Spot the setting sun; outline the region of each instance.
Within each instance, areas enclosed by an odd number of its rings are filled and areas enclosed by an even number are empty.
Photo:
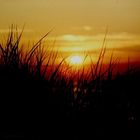
[[[73,65],[78,65],[83,63],[83,58],[81,56],[75,55],[77,56],[71,56],[69,60],[69,63]]]

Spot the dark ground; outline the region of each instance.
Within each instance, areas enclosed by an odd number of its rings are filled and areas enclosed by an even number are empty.
[[[71,103],[63,96],[61,96],[60,89],[58,91],[55,95],[51,95],[50,87],[45,87],[45,84],[38,81],[19,81],[4,81],[1,83],[0,104],[1,117],[0,126],[0,136],[4,139],[44,139],[54,139],[58,138],[71,139],[80,139],[113,138],[131,138],[133,139],[139,136],[139,126],[138,119],[139,105],[140,77],[139,73],[128,76],[122,76],[118,77],[110,82],[105,82],[102,88],[102,92],[90,95],[90,105],[84,108],[80,109],[75,105],[70,106]]]
[[[19,44],[22,34],[17,35],[17,29],[14,35],[14,28],[18,29],[12,25],[5,43],[0,43],[0,135],[1,139],[51,139],[71,139],[69,140],[78,139],[83,139],[87,140],[100,138],[123,139],[131,138],[132,139],[139,137],[139,126],[140,82],[140,70],[134,69],[134,72],[129,72],[131,69],[129,62],[128,63],[128,72],[120,75],[118,74],[116,78],[113,77],[113,68],[116,63],[113,59],[113,53],[111,57],[109,65],[105,74],[102,74],[102,65],[106,49],[105,40],[100,53],[98,61],[94,66],[91,62],[91,81],[86,81],[82,74],[79,78],[78,85],[75,92],[75,88],[71,79],[66,79],[62,76],[61,71],[62,67],[60,67],[62,63],[65,59],[57,66],[54,65],[57,57],[57,53],[48,53],[43,51],[42,41],[49,33],[49,32],[36,43],[25,55],[20,44]],[[49,80],[45,80],[46,76],[42,76],[42,69],[47,68],[51,62],[51,66],[55,66],[55,69],[47,73],[47,70],[44,71],[46,75],[51,78]],[[44,68],[44,57],[47,58],[47,63]],[[122,66],[118,66],[119,71],[121,67]]]

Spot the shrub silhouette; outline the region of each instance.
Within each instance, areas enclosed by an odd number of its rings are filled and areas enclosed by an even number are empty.
[[[4,137],[4,132],[8,133],[5,135],[10,135],[11,131],[17,136],[18,130],[24,132],[23,137],[28,138],[36,138],[38,139],[53,137],[50,132],[64,138],[64,133],[72,139],[73,137],[80,138],[84,137],[88,139],[91,137],[108,136],[112,136],[116,134],[121,135],[123,134],[125,137],[134,136],[137,132],[135,124],[137,119],[136,110],[139,97],[139,90],[140,76],[139,69],[129,69],[124,73],[114,75],[113,68],[117,65],[113,58],[113,53],[110,58],[110,62],[105,70],[102,70],[103,62],[106,50],[106,34],[105,36],[101,50],[96,64],[93,63],[91,58],[90,73],[89,71],[85,77],[84,72],[84,68],[79,72],[76,73],[76,81],[74,76],[69,77],[61,73],[67,73],[69,68],[63,71],[63,64],[66,58],[63,58],[61,62],[57,65],[55,63],[58,52],[48,52],[43,49],[42,42],[44,38],[48,36],[51,31],[46,34],[26,52],[24,51],[22,46],[20,43],[23,31],[19,34],[15,27],[12,25],[6,41],[5,43],[0,43],[0,68],[1,98],[2,130],[1,132]],[[53,69],[50,68],[50,62]]]

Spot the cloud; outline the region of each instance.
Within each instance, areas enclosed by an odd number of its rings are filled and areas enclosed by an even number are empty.
[[[84,41],[82,42],[87,41],[100,41],[104,39],[105,34],[89,35],[83,35],[69,34],[65,34],[60,36],[59,36],[55,39],[62,41],[67,41],[74,42],[78,41],[80,42]],[[140,36],[134,34],[130,34],[123,32],[122,33],[110,34],[107,35],[107,41],[128,41],[139,40],[140,38]]]
[[[87,25],[79,27],[73,27],[74,30],[81,31],[79,30],[84,31],[92,31],[93,29],[91,26]]]
[[[87,31],[91,31],[92,29],[92,27],[90,26],[83,26],[83,28],[82,26],[83,30]]]
[[[10,29],[0,29],[0,33],[9,33],[10,31]],[[29,33],[34,31],[31,29],[24,29],[23,33],[24,32],[25,33]],[[18,32],[21,32],[23,30],[21,29],[17,29]],[[16,30],[13,30],[13,32],[16,32]]]
[[[68,34],[60,36],[56,39],[64,41],[75,41],[73,42],[78,41],[85,41],[89,39],[89,36],[77,35]]]
[[[136,45],[132,45],[119,47],[109,48],[108,50],[112,51],[113,49],[116,53],[116,51],[119,52],[129,52],[133,53],[131,52],[140,53],[140,44]]]

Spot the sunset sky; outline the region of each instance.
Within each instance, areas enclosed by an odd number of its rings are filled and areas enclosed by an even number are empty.
[[[0,0],[0,35],[7,32],[9,27],[12,23],[17,25],[20,29],[25,23],[24,38],[28,40],[33,39],[33,40],[42,36],[47,32],[52,29],[53,29],[52,33],[49,35],[49,39],[56,40],[56,46],[59,46],[60,51],[67,53],[71,52],[74,54],[86,51],[90,53],[94,52],[101,47],[107,26],[108,27],[107,44],[108,50],[114,50],[114,54],[124,60],[127,60],[128,56],[135,60],[138,60],[140,53],[140,0]]]

